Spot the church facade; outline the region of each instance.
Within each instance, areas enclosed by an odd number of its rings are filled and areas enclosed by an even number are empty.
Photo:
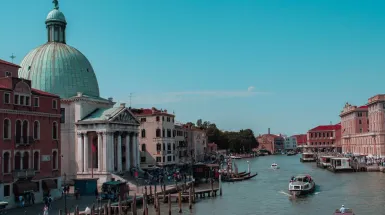
[[[105,99],[100,96],[98,82],[91,64],[81,52],[75,48],[67,45],[66,32],[67,21],[64,15],[59,9],[58,1],[54,0],[54,9],[48,13],[45,21],[47,32],[47,42],[31,51],[25,56],[20,65],[19,77],[31,80],[32,87],[44,91],[60,96],[61,102],[60,112],[61,116],[61,175],[67,179],[82,178],[99,178],[98,183],[102,183],[111,179],[115,173],[128,170],[133,167],[139,167],[138,133],[140,123],[125,104],[116,105],[112,98]]]

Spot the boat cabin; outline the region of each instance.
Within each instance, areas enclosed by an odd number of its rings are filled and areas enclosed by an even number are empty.
[[[352,167],[350,162],[351,160],[350,158],[342,157],[333,157],[335,158],[331,158],[331,163],[329,167],[330,170],[334,172],[340,172],[347,171],[345,172],[354,171],[354,169]]]
[[[289,186],[289,190],[299,190],[308,189],[310,188],[310,184],[313,180],[310,175],[299,175],[295,177],[293,177],[291,178]]]
[[[319,162],[320,167],[326,168],[331,165],[331,159],[335,157],[333,156],[322,156],[320,157],[318,162]]]
[[[314,162],[316,161],[315,154],[313,153],[305,152],[307,153],[302,153],[302,157],[300,159],[301,162]]]
[[[111,181],[103,183],[102,187],[102,191],[101,195],[102,199],[108,199],[114,201],[118,200],[120,198],[119,197],[123,200],[127,198],[129,194],[129,185],[124,182],[120,181]]]

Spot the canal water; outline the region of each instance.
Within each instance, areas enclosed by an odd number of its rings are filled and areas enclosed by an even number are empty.
[[[378,215],[385,214],[385,174],[376,172],[368,173],[341,173],[335,174],[323,169],[317,168],[315,163],[300,163],[299,159],[301,155],[295,156],[278,155],[274,156],[268,156],[249,159],[244,159],[236,161],[240,171],[247,171],[247,161],[250,161],[251,172],[258,172],[258,176],[250,180],[236,183],[223,183],[223,196],[211,199],[202,200],[195,204],[193,212],[189,212],[185,205],[183,214],[210,215],[268,215],[272,214],[283,215],[332,215],[335,209],[340,208],[343,203],[345,207],[354,209],[355,215]],[[294,199],[290,198],[288,194],[288,186],[291,176],[304,173],[310,174],[316,182],[317,186],[315,193],[306,197]],[[277,170],[271,170],[270,165],[275,162],[281,167]],[[166,214],[168,209],[162,208],[162,214]],[[177,214],[177,208],[173,208],[173,214]]]

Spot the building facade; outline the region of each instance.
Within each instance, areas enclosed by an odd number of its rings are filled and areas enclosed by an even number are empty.
[[[125,171],[133,167],[139,167],[140,159],[138,141],[139,129],[139,122],[131,112],[124,104],[114,107],[115,103],[112,98],[107,99],[100,97],[98,82],[92,66],[86,57],[78,50],[68,45],[66,33],[67,22],[65,16],[59,9],[58,1],[53,1],[54,7],[48,14],[46,18],[47,42],[29,52],[22,61],[18,76],[32,81],[32,87],[44,91],[61,96],[60,111],[62,115],[60,133],[61,143],[61,175],[67,175],[66,179],[99,177],[98,184],[111,180],[115,173]]]
[[[307,132],[307,144],[303,146],[304,152],[340,152],[342,151],[341,146],[341,123],[337,123],[339,124],[331,125],[321,125],[316,127],[312,129]]]
[[[297,149],[301,151],[303,151],[303,146],[306,146],[307,142],[307,134],[301,134],[297,135],[294,135],[292,136],[296,138]]]
[[[205,130],[194,126],[192,123],[186,123],[184,126],[187,133],[187,136],[188,150],[190,153],[190,155],[192,162],[201,162],[205,160],[208,138]]]
[[[1,174],[0,199],[8,202],[11,207],[16,205],[15,197],[34,194],[36,202],[42,202],[44,195],[51,194],[54,198],[62,195],[58,189],[61,185],[60,175],[61,159],[60,123],[61,119],[60,108],[60,100],[59,96],[31,88],[31,81],[18,78],[18,72],[19,66],[2,60],[0,60],[0,127],[2,144],[0,144],[1,160]]]
[[[189,156],[188,146],[187,137],[187,132],[183,124],[181,123],[176,122],[175,125],[175,141],[177,148],[178,160],[179,158],[178,163],[182,165],[184,164],[188,164],[191,162],[191,158]]]
[[[284,146],[285,139],[281,136],[283,135],[275,135],[270,133],[270,127],[268,130],[268,134],[259,135],[257,138],[257,142],[259,143],[258,150],[266,150],[273,154],[275,153],[279,153],[284,152],[285,149]]]
[[[379,157],[385,157],[385,116],[384,112],[385,108],[385,94],[369,97],[367,105],[358,107],[346,103],[340,115],[342,128],[342,151],[345,153],[352,153],[358,155],[363,155]]]
[[[295,151],[297,148],[297,138],[294,136],[289,136],[291,137],[286,137],[284,141],[284,147],[285,151]]]
[[[168,113],[167,110],[159,110],[154,107],[150,109],[130,109],[139,120],[140,122],[140,127],[139,129],[140,133],[139,138],[140,154],[141,164],[141,168],[145,169],[154,167],[155,165],[164,166],[174,165],[178,163],[177,148],[175,140],[176,135],[174,123],[175,123],[175,115]]]

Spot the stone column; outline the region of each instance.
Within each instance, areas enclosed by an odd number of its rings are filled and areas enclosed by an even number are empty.
[[[103,150],[102,155],[103,153],[102,158],[103,162],[102,163],[102,169],[103,171],[107,171],[108,167],[108,161],[107,159],[108,155],[107,138],[107,133],[105,132],[103,132]]]
[[[133,163],[131,164],[135,167],[137,167],[137,154],[138,156],[137,150],[137,148],[136,144],[137,146],[136,139],[136,133],[133,133],[132,136],[132,150],[133,150],[132,154],[133,158]]]
[[[103,149],[102,151],[103,147],[102,140],[102,135],[101,133],[97,133],[98,139],[98,158],[97,156],[98,162],[98,171],[100,172],[102,171],[103,157]]]
[[[118,136],[117,152],[117,166],[118,172],[121,172],[122,170],[122,149],[121,151],[122,145],[122,133],[119,133]]]
[[[84,172],[88,172],[89,165],[88,164],[89,158],[88,154],[89,156],[89,150],[88,152],[89,147],[88,134],[86,133],[84,133]]]
[[[83,172],[84,165],[83,148],[83,143],[82,134],[83,133],[79,132],[77,134],[77,158],[78,172],[81,173]]]
[[[109,170],[110,172],[114,172],[115,165],[114,160],[115,159],[114,156],[114,133],[110,132],[112,133],[109,133],[109,141],[108,145],[109,149],[109,156],[110,156],[108,160],[109,160],[110,165],[109,166]]]
[[[140,170],[140,155],[139,144],[138,137],[138,133],[135,133],[135,140],[136,154],[137,152],[136,159],[136,165]]]
[[[130,154],[130,134],[126,134],[126,140],[125,144],[126,148],[126,171],[129,171],[130,169],[130,157],[131,159]]]

